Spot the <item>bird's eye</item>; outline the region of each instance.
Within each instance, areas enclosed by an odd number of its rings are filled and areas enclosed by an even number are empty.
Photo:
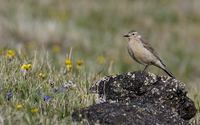
[[[135,35],[133,32],[132,35]]]

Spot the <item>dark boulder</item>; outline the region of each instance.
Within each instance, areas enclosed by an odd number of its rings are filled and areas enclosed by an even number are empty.
[[[84,109],[82,109],[73,113],[73,119],[79,121],[85,118],[91,125],[98,122],[102,124],[122,124],[145,125],[159,124],[166,125],[164,124],[171,125],[177,124],[184,125],[189,124],[187,120],[188,120],[195,116],[197,110],[194,105],[193,101],[186,96],[187,93],[185,89],[184,84],[177,80],[166,76],[157,76],[153,74],[144,72],[136,71],[138,72],[130,72],[123,74],[115,76],[108,76],[103,78],[96,83],[91,89],[91,91],[96,92],[99,96],[99,103]]]
[[[109,125],[189,125],[189,123],[181,118],[179,117],[177,113],[173,113],[168,107],[162,107],[158,105],[156,105],[145,103],[144,104],[136,102],[131,104],[132,105],[128,105],[121,103],[111,103],[105,102],[103,103],[94,105],[89,107],[82,110],[77,111],[73,114],[73,118],[79,121],[84,120],[82,119],[86,119],[88,120],[84,122],[91,124],[90,125],[97,123]]]

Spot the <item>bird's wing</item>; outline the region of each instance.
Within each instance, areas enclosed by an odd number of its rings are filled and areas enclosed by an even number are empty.
[[[165,65],[159,57],[157,52],[152,48],[149,42],[147,42],[144,40],[140,38],[140,39],[142,42],[145,48],[151,52],[151,54],[152,52],[154,56],[165,66]]]

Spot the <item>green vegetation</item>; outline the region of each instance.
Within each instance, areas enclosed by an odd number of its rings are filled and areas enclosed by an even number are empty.
[[[143,69],[144,67],[131,60],[126,50],[127,40],[121,36],[131,30],[136,30],[149,40],[174,75],[175,74],[177,79],[183,81],[186,85],[188,91],[188,95],[194,100],[199,112],[191,122],[200,123],[200,95],[199,91],[200,87],[199,81],[200,67],[200,56],[199,52],[200,46],[200,32],[199,28],[200,22],[200,9],[199,7],[200,1],[196,0],[176,0],[178,1],[170,0],[166,1],[154,0],[149,1],[141,0],[125,0],[121,1],[111,0],[87,0],[83,1],[65,0],[25,0],[1,1],[0,8],[0,47],[1,53],[0,60],[0,93],[0,121],[3,120],[5,124],[60,124],[69,124],[72,122],[70,114],[76,109],[88,106],[94,103],[96,99],[95,95],[89,93],[89,87],[104,75],[115,74]],[[150,67],[148,71],[161,75],[165,73],[154,67]]]

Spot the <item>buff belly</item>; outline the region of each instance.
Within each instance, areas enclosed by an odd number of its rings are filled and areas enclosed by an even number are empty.
[[[131,50],[133,54],[130,56],[134,56],[135,60],[137,60],[139,63],[144,64],[144,65],[153,63],[156,59],[157,60],[155,56],[148,50],[145,48],[144,47],[141,43],[136,42],[133,44],[134,43],[129,43],[129,50],[130,48],[129,52]]]

